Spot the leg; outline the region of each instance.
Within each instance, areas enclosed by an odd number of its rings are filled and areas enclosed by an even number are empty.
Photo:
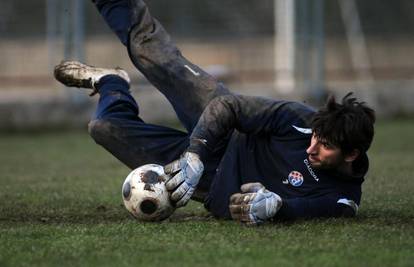
[[[101,145],[122,162],[131,168],[135,168],[144,164],[153,163],[164,165],[179,157],[188,145],[188,136],[186,133],[165,127],[154,125],[144,123],[138,116],[138,107],[135,101],[129,93],[129,86],[126,81],[116,76],[111,75],[102,77],[97,86],[100,93],[100,97],[96,114],[94,118],[89,125],[89,130],[91,135],[97,143]]]
[[[137,104],[129,92],[129,85],[123,78],[112,75],[102,77],[97,85],[99,91],[100,97],[96,113],[94,118],[89,125],[89,132],[96,142],[101,145],[113,155],[129,167],[133,169],[145,164],[154,163],[165,165],[180,157],[183,151],[188,147],[189,141],[188,134],[166,127],[148,124],[144,123],[138,116],[139,111]],[[219,158],[214,158],[205,163],[205,171],[202,181],[191,199],[203,202],[207,193],[218,163]]]
[[[128,51],[133,64],[137,67],[154,86],[164,94],[172,105],[180,120],[190,133],[193,129],[206,105],[215,97],[220,95],[229,94],[230,91],[208,74],[182,56],[180,52],[170,39],[168,34],[157,20],[152,17],[143,1],[139,0],[120,0],[116,1],[104,0],[96,0],[96,4],[100,12],[108,24],[117,35],[123,43],[127,45]]]

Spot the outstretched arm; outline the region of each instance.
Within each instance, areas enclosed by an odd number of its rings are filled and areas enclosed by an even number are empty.
[[[314,198],[303,197],[290,199],[283,199],[275,193],[268,190],[260,183],[249,183],[241,186],[241,193],[233,194],[230,199],[229,209],[233,219],[249,225],[257,225],[272,220],[280,220],[305,219],[323,217],[352,217],[356,215],[358,210],[358,205],[352,200],[344,196],[337,194],[330,194]]]
[[[323,217],[355,217],[358,211],[358,206],[355,201],[345,196],[341,196],[337,194],[332,194],[330,195],[322,196],[315,198],[302,198],[284,199],[282,207],[276,215],[274,219],[296,219],[303,218],[305,219]]]

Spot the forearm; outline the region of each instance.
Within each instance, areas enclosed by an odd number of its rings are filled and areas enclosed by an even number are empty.
[[[256,134],[273,134],[278,131],[281,116],[279,110],[288,102],[282,101],[277,101],[268,98],[232,95],[218,97],[211,101],[202,114],[190,138],[190,142],[189,151],[199,154],[202,158],[211,153],[219,142],[226,138],[229,134],[235,130],[243,133]]]
[[[338,197],[338,195],[329,195],[316,198],[304,198],[282,199],[282,205],[280,209],[276,215],[275,214],[274,220],[283,220],[306,219],[325,217],[352,217],[357,215],[358,207],[354,201],[343,198]]]

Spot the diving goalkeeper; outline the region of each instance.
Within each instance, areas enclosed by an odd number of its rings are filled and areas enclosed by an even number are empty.
[[[190,198],[204,203],[206,209],[219,218],[229,218],[251,225],[284,219],[324,217],[356,216],[361,197],[361,186],[368,169],[368,159],[366,153],[373,139],[375,115],[373,110],[349,94],[338,103],[331,96],[323,108],[317,111],[301,103],[235,94],[200,68],[183,57],[161,24],[153,18],[144,2],[140,0],[94,0],[95,5],[106,22],[126,47],[134,65],[171,103],[186,132],[144,122],[140,117],[138,105],[129,92],[129,75],[121,69],[109,69],[99,68],[72,61],[64,61],[55,68],[55,77],[65,85],[92,89],[99,97],[97,111],[88,128],[93,139],[131,169],[149,163],[161,164],[170,178],[166,184],[177,207],[185,206]]]

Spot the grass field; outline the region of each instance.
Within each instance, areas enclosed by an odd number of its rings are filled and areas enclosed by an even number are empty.
[[[98,146],[83,132],[0,135],[0,266],[237,266],[414,266],[414,142],[414,120],[406,120],[382,121],[377,124],[375,141],[370,152],[371,168],[363,189],[363,198],[359,216],[354,219],[326,219],[281,223],[254,228],[249,228],[230,221],[218,221],[210,218],[199,203],[193,203],[178,212],[170,219],[162,223],[139,223],[131,219],[122,205],[121,185],[129,170]]]

